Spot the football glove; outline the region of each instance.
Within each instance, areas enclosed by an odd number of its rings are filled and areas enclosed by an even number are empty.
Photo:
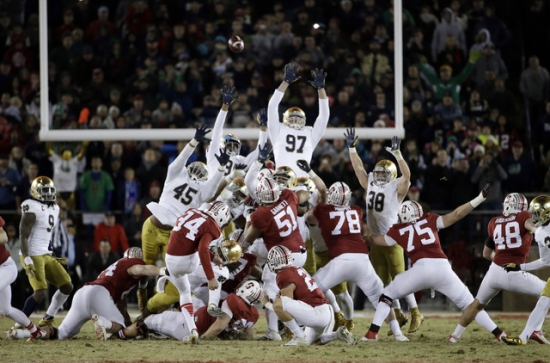
[[[397,160],[401,160],[402,158],[401,152],[400,149],[400,142],[401,140],[396,136],[395,136],[391,138],[391,149],[390,147],[386,147],[386,151],[390,152]]]
[[[520,265],[513,263],[507,263],[502,266],[503,268],[506,272],[519,271],[521,270]]]
[[[212,131],[211,130],[207,125],[195,125],[196,129],[196,130],[194,138],[197,142],[211,141],[211,139],[207,138],[206,139],[206,134]]]
[[[492,187],[492,183],[486,183],[483,188],[481,192],[483,198],[487,198],[488,194],[489,194]]]
[[[355,148],[358,142],[358,138],[359,137],[355,136],[355,129],[353,128],[348,128],[346,132],[344,134],[348,148]]]
[[[323,69],[319,69],[317,68],[311,71],[311,73],[313,78],[314,79],[307,82],[317,89],[321,89],[325,88],[325,83],[326,71],[325,73]]]
[[[219,317],[223,315],[221,308],[217,307],[216,305],[210,304],[209,306],[208,304],[207,310],[208,314],[214,317]]]
[[[30,256],[28,256],[24,258],[24,268],[28,277],[33,278],[35,277],[36,271],[33,260],[32,259]]]
[[[263,108],[259,110],[259,111],[256,118],[261,127],[267,127],[268,118],[267,115],[267,110],[264,108]]]
[[[306,160],[297,160],[297,162],[296,162],[298,167],[305,172],[308,173],[312,170],[310,166]]]
[[[235,87],[224,86],[220,91],[222,95],[222,100],[223,104],[230,105],[239,97],[235,94]]]
[[[215,156],[221,166],[225,166],[229,161],[230,160],[230,156],[225,148],[224,149],[220,148],[219,151],[220,151],[220,155],[216,155],[215,153]],[[224,170],[222,171],[225,171],[225,167]]]
[[[299,65],[296,63],[290,63],[286,65],[285,64],[284,72],[284,76],[283,81],[288,82],[286,83],[290,84],[300,79],[301,77],[296,75],[299,69]]]
[[[268,140],[268,142],[265,143],[263,147],[260,145],[258,145],[258,162],[262,163],[263,164],[268,158],[271,151],[271,145]]]

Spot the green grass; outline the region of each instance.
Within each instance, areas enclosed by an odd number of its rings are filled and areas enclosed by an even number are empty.
[[[397,342],[386,335],[388,328],[384,326],[379,335],[380,341],[367,343],[360,342],[355,346],[349,347],[337,341],[325,346],[295,347],[280,347],[281,342],[235,341],[201,341],[199,345],[194,346],[173,340],[164,340],[122,341],[115,339],[104,342],[96,340],[92,323],[87,323],[77,337],[68,341],[0,341],[0,362],[53,362],[124,361],[155,362],[162,361],[187,361],[282,362],[331,362],[335,361],[376,362],[541,362],[550,361],[550,345],[542,345],[532,342],[523,347],[506,346],[502,343],[498,343],[494,337],[474,322],[463,335],[461,341],[456,344],[447,343],[447,338],[458,322],[458,316],[454,315],[435,315],[426,318],[419,331],[412,334],[406,334],[411,342]],[[517,335],[523,329],[526,319],[526,313],[521,316],[491,314],[498,325],[509,333]],[[371,320],[370,316],[356,319],[355,335],[361,338]],[[256,326],[256,335],[262,335],[266,326],[263,316]],[[0,318],[0,330],[5,331],[13,324],[9,319]]]

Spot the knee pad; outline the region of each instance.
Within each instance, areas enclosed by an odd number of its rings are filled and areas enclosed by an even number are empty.
[[[391,307],[393,304],[393,299],[387,295],[381,294],[379,301],[380,303],[384,303]]]

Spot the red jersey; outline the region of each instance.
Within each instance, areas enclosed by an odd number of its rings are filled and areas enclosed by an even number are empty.
[[[282,245],[288,248],[292,252],[296,253],[301,251],[305,246],[298,227],[298,222],[297,207],[299,203],[299,199],[296,193],[288,189],[283,190],[277,203],[270,206],[260,206],[255,212],[251,214],[251,225],[262,230],[262,237],[268,251],[273,247],[277,245]]]
[[[222,283],[222,289],[223,291],[229,294],[234,292],[239,284],[248,276],[250,272],[257,262],[257,258],[255,255],[248,253],[243,253],[242,257],[235,263],[227,266],[230,270],[230,274],[228,279]],[[231,269],[235,269],[232,272]]]
[[[210,217],[199,210],[192,208],[178,218],[171,233],[166,253],[173,256],[188,256],[198,251],[200,260],[205,272],[206,276],[209,280],[215,277],[211,265],[211,255],[209,250],[209,246],[212,241],[220,237],[221,230],[215,221]]]
[[[259,314],[256,308],[245,303],[245,301],[233,293],[231,293],[222,303],[222,312],[226,307],[231,311],[232,315],[231,319],[228,325],[225,329],[226,332],[231,332],[242,333],[248,328],[254,325],[259,320]],[[207,313],[207,307],[203,306],[195,312],[194,317],[198,333],[201,335],[206,332],[209,328],[216,320],[216,318]]]
[[[0,265],[1,265],[7,261],[7,260],[10,256],[10,254],[5,245],[6,244],[0,244]],[[0,227],[2,227],[5,225],[5,221],[4,220],[1,216],[0,219]]]
[[[495,255],[493,259],[494,263],[500,266],[509,263],[521,264],[525,262],[529,253],[533,236],[525,227],[525,221],[531,217],[531,213],[527,211],[522,211],[520,213],[506,217],[500,216],[492,218],[488,225],[488,233],[495,244],[487,246],[495,250]]]
[[[442,249],[438,235],[437,220],[440,216],[436,214],[426,213],[415,223],[395,224],[389,229],[386,235],[386,240],[389,238],[398,244],[404,249],[411,261],[411,266],[420,259],[425,258],[439,258],[448,259]]]
[[[106,288],[109,292],[115,304],[124,299],[126,296],[139,281],[139,279],[132,276],[127,271],[131,266],[138,265],[145,265],[143,260],[136,258],[122,258],[111,265],[100,274],[97,279],[85,285],[100,285]]]
[[[332,259],[342,254],[349,253],[361,253],[368,254],[369,252],[361,233],[363,211],[359,206],[335,206],[328,204],[317,204],[313,211],[313,215],[317,218],[319,227],[328,250],[330,258]]]
[[[302,268],[297,268],[292,266],[282,270],[277,273],[276,280],[277,286],[281,289],[293,283],[296,287],[294,291],[294,299],[299,300],[313,307],[329,303],[322,291],[318,286],[315,280]]]

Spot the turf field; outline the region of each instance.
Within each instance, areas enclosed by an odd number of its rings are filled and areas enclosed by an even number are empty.
[[[355,346],[349,347],[338,341],[325,346],[295,347],[281,347],[279,342],[231,341],[202,341],[196,346],[173,340],[160,340],[122,341],[115,339],[104,342],[96,340],[91,322],[86,324],[80,335],[69,341],[40,341],[36,342],[16,341],[0,341],[0,362],[80,362],[101,361],[118,362],[122,361],[149,362],[184,361],[283,362],[418,362],[529,362],[537,363],[550,362],[550,345],[542,345],[532,342],[523,347],[513,347],[497,342],[495,338],[474,322],[463,335],[461,341],[456,344],[447,343],[447,338],[458,322],[458,315],[445,313],[425,313],[426,319],[418,332],[408,335],[410,342],[397,342],[386,336],[388,329],[386,325],[379,334],[380,342],[371,343],[360,342]],[[517,334],[523,329],[528,314],[507,314],[495,313],[491,315],[496,323],[508,333]],[[355,335],[360,338],[365,332],[373,314],[358,312],[361,317],[356,319]],[[7,318],[0,318],[0,330],[5,331],[13,324]],[[256,327],[257,335],[263,335],[266,320],[262,317]],[[40,319],[32,319],[36,322]]]

